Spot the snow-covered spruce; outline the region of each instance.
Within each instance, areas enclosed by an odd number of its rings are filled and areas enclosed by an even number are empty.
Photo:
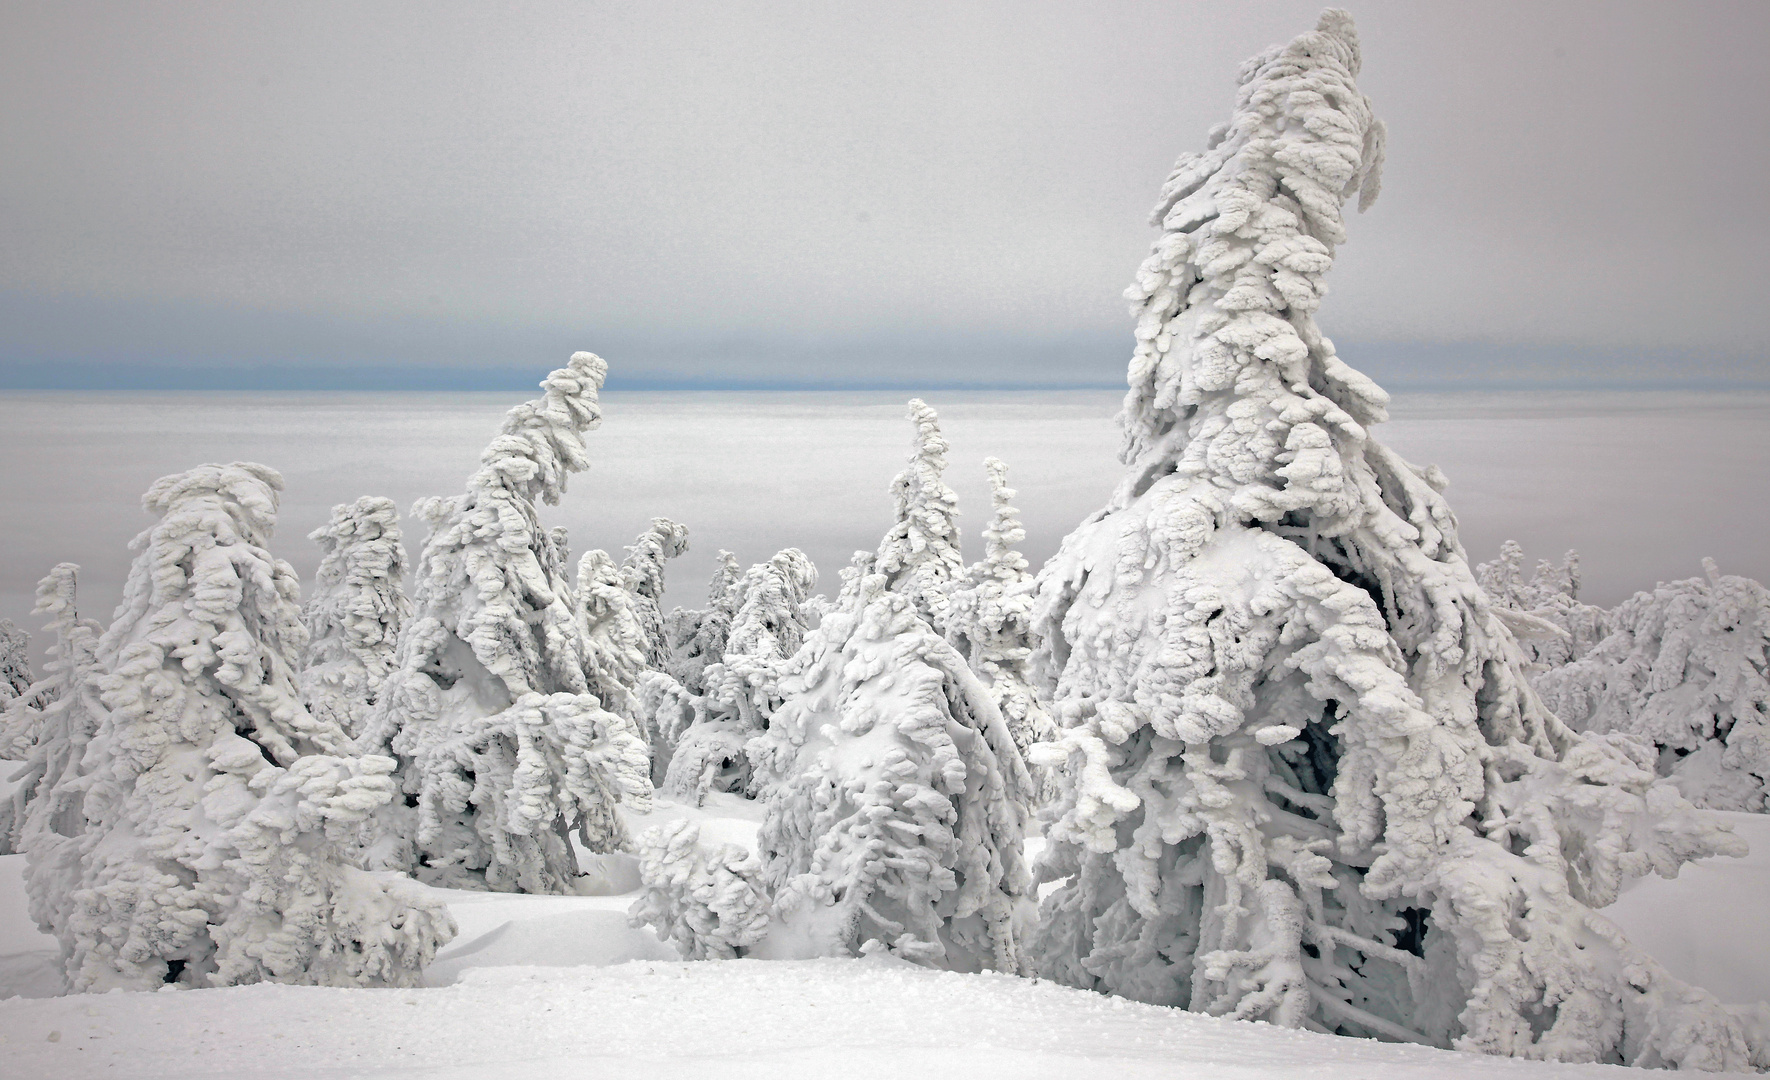
[[[669,652],[664,670],[692,694],[705,693],[704,670],[710,664],[719,662],[723,655],[731,621],[742,598],[739,586],[743,577],[743,570],[733,552],[722,550],[717,554],[717,566],[709,583],[708,606],[704,609],[685,609],[678,607],[670,612],[665,621],[665,636]]]
[[[299,686],[309,710],[338,724],[352,738],[359,734],[376,700],[380,685],[392,668],[395,647],[410,606],[402,588],[407,562],[396,505],[388,498],[365,496],[350,504],[334,505],[329,523],[308,535],[323,550],[313,589],[302,611],[310,641],[303,657]]]
[[[1560,718],[1582,731],[1630,733],[1650,741],[1657,752],[1657,768],[1696,805],[1719,810],[1770,812],[1770,590],[1752,579],[1720,574],[1713,560],[1704,560],[1705,577],[1660,584],[1653,591],[1637,593],[1609,614],[1613,632],[1581,658],[1535,677],[1535,687]]]
[[[633,598],[634,610],[645,636],[644,649],[647,667],[656,670],[666,670],[670,652],[660,604],[665,590],[665,563],[688,551],[688,527],[664,518],[656,518],[627,550],[627,556],[620,567],[624,585]]]
[[[1050,686],[1063,738],[1038,759],[1067,767],[1068,785],[1039,876],[1062,884],[1046,898],[1032,954],[1042,973],[1072,985],[1234,1017],[1519,1056],[1740,1069],[1750,1060],[1744,1029],[1712,996],[1677,982],[1598,914],[1628,874],[1674,873],[1684,860],[1743,847],[1659,782],[1636,742],[1577,736],[1545,709],[1526,683],[1518,647],[1470,572],[1437,471],[1416,469],[1370,437],[1387,395],[1340,360],[1313,320],[1335,245],[1343,241],[1342,200],[1375,197],[1384,131],[1354,83],[1361,55],[1350,16],[1330,9],[1315,29],[1246,63],[1233,119],[1176,164],[1155,214],[1163,230],[1130,293],[1138,318],[1124,417],[1126,475],[1106,508],[1078,526],[1040,576],[1033,672]]]
[[[76,837],[82,823],[75,800],[65,797],[55,809],[32,810],[78,762],[102,711],[95,686],[97,644],[103,629],[93,620],[79,617],[76,604],[78,566],[61,562],[37,584],[35,614],[47,616],[47,629],[54,635],[44,676],[22,695],[11,700],[0,722],[0,757],[23,760],[25,765],[10,778],[17,784],[8,800],[0,806],[0,855],[25,851],[27,830],[33,831],[44,845],[58,843],[57,837]]]
[[[1012,502],[1016,492],[1007,486],[1007,466],[993,456],[984,462],[992,488],[993,518],[984,532],[986,556],[967,570],[962,587],[952,590],[948,636],[988,688],[1022,754],[1035,742],[1049,741],[1056,736],[1056,726],[1033,688],[1026,665],[1032,651],[1031,617],[1036,587],[1028,562],[1015,546],[1026,537]],[[1055,793],[1055,774],[1043,767],[1036,771],[1041,802]]]
[[[570,474],[588,467],[583,433],[600,421],[597,393],[607,366],[591,353],[578,353],[543,382],[544,396],[512,409],[461,496],[422,500],[413,511],[431,525],[416,573],[414,612],[400,635],[394,665],[358,747],[367,752],[393,754],[403,800],[378,815],[372,864],[411,872],[423,880],[449,886],[525,892],[564,892],[579,871],[569,837],[574,829],[591,850],[615,850],[627,842],[615,804],[650,805],[649,754],[631,720],[605,710],[588,688],[586,626],[563,568],[563,540],[540,529],[535,502],[558,503]]]
[[[9,620],[0,619],[0,704],[24,696],[34,680],[28,658],[31,635]]]
[[[399,876],[356,869],[356,834],[367,815],[394,794],[389,758],[342,756],[348,740],[334,722],[312,716],[299,701],[293,662],[304,642],[293,569],[266,550],[282,483],[278,473],[259,464],[204,465],[154,483],[143,504],[161,519],[140,536],[117,618],[96,647],[102,712],[77,766],[65,760],[52,788],[34,802],[27,823],[29,899],[41,926],[61,939],[69,985],[74,992],[273,981],[330,985],[410,985],[455,928],[447,911]],[[49,832],[64,842],[37,844]]]
[[[936,411],[920,399],[911,399],[907,409],[915,431],[908,468],[894,478],[891,488],[895,504],[895,521],[880,544],[871,572],[885,575],[890,590],[910,596],[918,612],[937,629],[944,630],[948,613],[948,589],[965,573],[960,548],[957,497],[944,480],[948,444],[941,435]]]
[[[651,747],[653,765],[664,747],[652,729],[639,695],[647,671],[645,653],[646,638],[632,599],[623,582],[621,571],[608,553],[597,548],[584,554],[577,568],[576,599],[585,639],[584,670],[588,691],[598,699],[604,709],[635,722],[636,729]]]
[[[1579,602],[1580,573],[1578,552],[1570,549],[1559,564],[1541,559],[1528,580],[1522,571],[1523,550],[1516,542],[1506,541],[1497,560],[1476,566],[1476,580],[1495,607],[1496,614],[1508,624],[1533,670],[1547,670],[1581,658],[1609,632],[1605,609]]]
[[[749,744],[767,812],[757,838],[762,881],[774,904],[771,930],[750,952],[765,959],[860,954],[873,941],[908,959],[956,970],[1022,970],[1022,923],[1031,913],[1031,881],[1021,857],[1030,781],[998,708],[962,657],[917,614],[909,597],[887,591],[881,575],[863,584],[859,608],[830,614],[787,665],[770,725]]]
[[[801,550],[790,548],[749,569],[735,591],[741,598],[729,627],[722,657],[703,671],[706,692],[693,707],[694,720],[672,746],[663,790],[674,799],[700,804],[710,790],[754,795],[753,770],[745,747],[752,736],[766,728],[780,701],[778,683],[783,666],[799,649],[810,626],[802,607],[817,579],[816,568]]]

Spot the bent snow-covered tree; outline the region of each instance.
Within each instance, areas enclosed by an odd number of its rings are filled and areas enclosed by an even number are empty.
[[[1651,741],[1658,754],[1658,768],[1694,803],[1711,809],[1754,812],[1770,810],[1770,590],[1748,578],[1720,574],[1713,560],[1704,560],[1705,577],[1665,583],[1629,598],[1609,615],[1614,631],[1579,660],[1536,677],[1535,684],[1546,703],[1566,722],[1584,731],[1631,733]]]
[[[352,737],[358,735],[392,666],[398,635],[410,608],[402,587],[407,563],[396,505],[389,499],[369,496],[333,507],[330,522],[308,536],[323,549],[312,592],[302,612],[310,636],[299,677],[303,698],[311,711],[334,721]]]
[[[25,766],[10,778],[16,783],[9,800],[0,806],[0,854],[14,854],[26,850],[26,831],[33,831],[41,846],[56,843],[56,838],[77,836],[82,821],[76,807],[59,806],[52,812],[32,807],[57,786],[61,776],[77,765],[102,710],[93,681],[101,627],[93,620],[79,617],[76,605],[78,565],[61,562],[38,583],[34,613],[48,617],[47,627],[55,636],[44,675],[0,715],[0,756],[24,760]]]
[[[656,670],[665,670],[670,656],[661,605],[665,587],[665,562],[688,552],[688,527],[664,518],[656,518],[628,549],[621,567],[622,581],[633,598],[634,610],[645,635],[645,654],[647,667]]]
[[[1023,901],[1031,895],[1030,877],[1020,857],[1031,784],[1009,731],[987,690],[952,647],[919,616],[910,597],[886,591],[883,575],[862,583],[858,607],[829,614],[787,665],[779,682],[780,707],[749,747],[767,809],[757,839],[761,881],[773,901],[773,927],[752,954],[768,958],[858,954],[872,941],[905,958],[955,970],[1022,970]]]
[[[118,616],[97,647],[102,713],[76,769],[69,762],[39,801],[44,815],[70,819],[46,824],[67,843],[31,845],[28,885],[38,922],[61,939],[69,984],[74,991],[222,985],[266,981],[336,985],[415,985],[421,968],[455,932],[449,913],[398,875],[369,873],[355,867],[360,823],[394,793],[389,758],[344,756],[347,740],[338,725],[310,714],[298,699],[293,660],[304,643],[294,571],[266,550],[282,478],[263,465],[206,465],[156,482],[143,501],[161,520],[140,536]]]
[[[1519,1056],[1718,1068],[1748,1065],[1747,1032],[1712,996],[1677,982],[1598,914],[1629,874],[1674,872],[1688,858],[1744,849],[1656,779],[1637,742],[1577,736],[1544,708],[1525,682],[1517,644],[1473,579],[1436,471],[1415,469],[1371,437],[1387,395],[1339,359],[1313,318],[1342,228],[1342,200],[1375,197],[1384,133],[1354,82],[1361,56],[1350,16],[1330,9],[1315,29],[1246,63],[1233,119],[1175,165],[1156,212],[1162,231],[1131,292],[1138,321],[1124,415],[1126,474],[1106,508],[1078,526],[1040,576],[1035,672],[1050,685],[1063,737],[1037,759],[1069,770],[1039,877],[1063,882],[1044,902],[1033,954],[1042,973],[1077,986],[1239,1018]]]
[[[1049,740],[1056,735],[1055,725],[1034,690],[1026,667],[1032,651],[1031,618],[1036,585],[1026,559],[1015,546],[1026,537],[1012,500],[1016,493],[1007,486],[1007,467],[1000,459],[990,458],[984,462],[992,486],[993,518],[984,532],[986,556],[968,570],[962,587],[952,591],[948,635],[989,690],[1023,755],[1032,744]],[[1049,771],[1039,769],[1040,800],[1051,794]]]
[[[616,850],[628,842],[615,803],[646,807],[651,796],[647,748],[630,719],[608,712],[588,688],[586,627],[565,574],[560,541],[540,528],[535,502],[558,503],[570,474],[588,467],[583,433],[601,420],[597,395],[607,366],[591,353],[577,353],[543,382],[544,396],[512,409],[461,496],[423,500],[414,510],[431,525],[417,568],[413,613],[398,642],[395,665],[359,744],[362,750],[396,756],[404,802],[379,815],[374,864],[406,870],[437,884],[502,891],[563,892],[579,871],[569,836],[574,830],[592,851]]]
[[[895,521],[880,544],[870,572],[885,575],[888,589],[910,596],[919,613],[937,629],[945,630],[949,607],[948,590],[965,570],[960,550],[957,497],[944,480],[948,444],[941,435],[937,412],[920,399],[909,401],[909,417],[916,428],[908,467],[894,478],[891,488],[895,506]]]

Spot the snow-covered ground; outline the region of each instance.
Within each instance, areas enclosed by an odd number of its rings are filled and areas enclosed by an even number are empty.
[[[461,932],[427,971],[427,990],[353,990],[271,986],[47,998],[59,988],[54,940],[38,934],[25,915],[21,856],[0,857],[0,998],[0,1033],[0,1077],[360,1077],[789,1076],[896,1077],[935,1068],[976,1078],[1065,1076],[1260,1078],[1296,1075],[1349,1078],[1625,1076],[1611,1068],[1547,1065],[1316,1035],[1147,1006],[1012,976],[939,973],[888,960],[679,962],[672,948],[626,922],[638,883],[633,859],[586,857],[580,896],[526,896],[433,890],[449,902]],[[1687,867],[1677,880],[1638,880],[1607,913],[1679,975],[1737,1003],[1770,1000],[1770,815],[1728,814],[1754,851],[1746,860],[1710,860]],[[758,808],[733,796],[714,794],[700,811],[666,803],[631,824],[637,829],[691,815],[711,841],[754,844]]]

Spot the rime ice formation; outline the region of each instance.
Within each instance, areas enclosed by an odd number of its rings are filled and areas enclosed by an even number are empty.
[[[679,819],[648,831],[638,840],[644,891],[629,913],[633,927],[652,926],[660,938],[675,945],[685,960],[735,959],[762,940],[769,927],[770,903],[759,881],[759,865],[754,854],[735,844],[724,844],[710,853],[699,846],[699,825]]]
[[[1535,685],[1545,702],[1567,723],[1584,731],[1633,733],[1651,742],[1657,752],[1657,767],[1695,804],[1713,809],[1761,812],[1770,807],[1770,590],[1748,578],[1721,575],[1712,560],[1704,560],[1705,577],[1660,584],[1651,592],[1637,593],[1609,614],[1612,633],[1582,657],[1536,677]]]
[[[960,550],[957,497],[944,480],[948,444],[941,435],[936,411],[919,399],[909,401],[909,417],[916,427],[908,468],[893,480],[892,491],[896,507],[895,522],[882,540],[870,573],[885,574],[889,589],[911,597],[919,613],[935,627],[944,630],[947,615],[949,586],[965,572]]]
[[[455,931],[450,915],[399,876],[356,869],[355,834],[369,813],[393,794],[389,758],[340,756],[348,741],[337,724],[311,715],[299,700],[292,661],[304,643],[294,572],[264,548],[274,521],[282,478],[263,465],[206,465],[159,480],[143,499],[160,520],[133,543],[137,553],[116,619],[97,646],[99,716],[78,764],[64,758],[52,788],[35,799],[26,821],[31,906],[41,926],[62,940],[68,983],[74,991],[222,985],[266,981],[335,985],[415,985],[422,967]],[[91,700],[77,691],[73,708],[86,715]]]
[[[31,635],[8,620],[0,620],[0,703],[22,697],[34,681],[28,658]]]
[[[1515,541],[1504,542],[1499,559],[1476,566],[1476,578],[1484,593],[1495,605],[1495,612],[1511,629],[1533,671],[1557,667],[1583,656],[1610,631],[1605,610],[1578,601],[1580,579],[1578,551],[1568,551],[1560,564],[1541,559],[1527,581],[1522,570],[1523,550]]]
[[[731,621],[743,597],[739,587],[744,573],[733,552],[721,550],[717,555],[718,565],[709,584],[708,607],[699,610],[674,609],[666,621],[665,635],[670,650],[665,670],[691,694],[705,693],[704,671],[706,667],[722,658]]]
[[[577,568],[576,596],[585,640],[584,668],[588,689],[607,711],[636,721],[642,716],[637,695],[642,674],[646,671],[645,635],[631,595],[625,588],[621,572],[608,553],[599,549],[585,553]]]
[[[1385,414],[1386,394],[1338,358],[1313,321],[1335,246],[1344,240],[1341,201],[1375,197],[1384,131],[1354,83],[1361,55],[1350,16],[1330,9],[1315,29],[1246,63],[1234,114],[1199,153],[1180,157],[1156,210],[1162,231],[1130,292],[1138,319],[1124,415],[1126,475],[1106,508],[1077,527],[1039,577],[1034,672],[1049,685],[1063,737],[1035,759],[1069,771],[1039,876],[1062,884],[1045,899],[1032,953],[1038,970],[1067,984],[1234,1017],[1516,1056],[1742,1069],[1750,1056],[1744,1028],[1708,994],[1677,982],[1598,914],[1627,874],[1674,873],[1683,861],[1744,846],[1695,815],[1630,741],[1577,736],[1529,690],[1515,639],[1471,574],[1436,470],[1413,468],[1369,435]]]
[[[1031,615],[1037,583],[1028,571],[1028,563],[1015,546],[1026,537],[1015,508],[1010,504],[1016,493],[1007,486],[1007,466],[997,458],[984,461],[991,485],[994,514],[985,532],[986,556],[968,569],[961,586],[952,590],[948,636],[989,690],[1023,756],[1032,743],[1048,741],[1056,736],[1056,726],[1033,689],[1026,665],[1032,651]],[[1054,793],[1049,770],[1040,769],[1041,800]]]
[[[620,570],[623,583],[633,598],[635,611],[645,636],[646,665],[653,670],[665,670],[670,655],[660,604],[664,593],[665,562],[688,551],[688,527],[664,518],[656,518],[628,550]]]
[[[541,383],[545,395],[512,409],[461,496],[422,500],[414,511],[431,526],[417,569],[413,613],[400,636],[394,666],[359,745],[364,751],[394,755],[404,801],[379,815],[373,862],[440,884],[500,891],[563,892],[579,869],[568,837],[574,830],[591,850],[610,851],[627,842],[615,804],[650,805],[649,753],[632,720],[607,711],[588,689],[586,627],[564,570],[563,540],[540,530],[536,500],[558,503],[570,474],[588,467],[583,433],[601,420],[597,396],[607,365],[590,353],[578,353]]]
[[[744,747],[752,736],[766,728],[780,700],[778,682],[783,665],[799,650],[810,624],[802,607],[817,579],[816,569],[801,550],[790,548],[751,568],[733,591],[739,599],[725,636],[723,654],[702,671],[706,692],[691,708],[694,718],[672,747],[664,789],[674,798],[699,804],[710,790],[754,794],[751,764]]]
[[[956,651],[917,615],[910,597],[886,591],[884,576],[874,575],[861,587],[858,607],[830,614],[785,667],[778,690],[782,703],[749,747],[767,809],[758,839],[762,883],[773,900],[773,927],[751,954],[779,958],[856,954],[880,946],[908,959],[957,970],[1022,970],[1021,923],[1030,913],[1030,879],[1020,856],[1030,782],[1009,732],[987,690]]]
[[[66,805],[33,811],[38,799],[53,791],[63,774],[76,766],[102,711],[94,683],[97,645],[102,629],[95,621],[79,617],[76,604],[78,566],[61,562],[37,584],[35,614],[48,616],[47,626],[55,638],[43,678],[8,703],[0,732],[2,756],[26,762],[11,778],[17,783],[8,801],[0,806],[0,855],[25,851],[27,830],[55,835],[44,838],[42,844],[57,844],[55,837],[77,836],[80,820],[75,806],[71,817]]]
[[[335,722],[350,736],[360,735],[381,684],[391,670],[399,631],[411,608],[402,588],[407,563],[396,505],[387,498],[364,496],[351,504],[334,505],[329,522],[309,535],[323,550],[312,593],[303,608],[303,619],[310,635],[299,678],[302,696],[311,711]]]

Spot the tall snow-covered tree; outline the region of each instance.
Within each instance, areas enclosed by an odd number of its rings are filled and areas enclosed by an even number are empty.
[[[661,605],[665,587],[665,563],[688,551],[688,527],[664,518],[656,518],[628,549],[621,567],[622,579],[634,602],[634,609],[645,635],[645,653],[647,666],[654,670],[665,670],[669,660],[669,648]]]
[[[1574,727],[1587,731],[1628,733],[1648,739],[1658,752],[1657,767],[1694,803],[1711,809],[1756,812],[1770,811],[1770,590],[1752,579],[1720,574],[1715,562],[1704,559],[1705,576],[1658,585],[1625,601],[1609,615],[1613,632],[1581,658],[1537,676],[1534,685],[1557,715]]]
[[[68,760],[27,818],[31,904],[41,926],[61,938],[69,985],[74,991],[234,984],[265,981],[334,985],[415,985],[421,968],[454,933],[452,918],[400,876],[358,870],[355,838],[362,821],[393,794],[389,758],[347,756],[343,730],[305,710],[296,688],[294,660],[305,642],[294,571],[265,548],[274,521],[282,478],[264,465],[209,465],[160,479],[143,502],[160,520],[134,542],[137,553],[115,621],[96,647],[101,714],[77,766]],[[50,832],[66,841],[37,845],[36,837]]]
[[[941,435],[937,412],[920,399],[909,401],[909,417],[916,428],[908,467],[892,481],[896,520],[879,545],[873,571],[886,576],[889,589],[911,597],[919,613],[935,627],[944,630],[948,613],[948,589],[965,573],[960,548],[957,497],[944,480],[948,444]]]
[[[620,570],[608,553],[598,549],[586,553],[578,564],[576,595],[585,637],[585,673],[588,689],[607,710],[630,720],[652,748],[653,762],[661,748],[640,699],[643,680],[648,671],[645,658],[645,635],[636,611],[632,595],[626,590]]]
[[[1031,879],[1020,859],[1030,781],[999,709],[960,655],[919,616],[910,597],[887,591],[883,576],[870,577],[858,610],[831,613],[790,661],[778,682],[782,703],[750,746],[767,809],[758,837],[760,880],[773,901],[773,927],[753,956],[856,955],[872,940],[905,958],[958,970],[1021,970],[1023,921],[1030,912]]]
[[[1746,1031],[1712,996],[1677,982],[1598,913],[1629,874],[1673,873],[1688,858],[1744,849],[1656,779],[1637,742],[1577,736],[1544,708],[1526,682],[1517,643],[1473,579],[1436,469],[1415,469],[1372,437],[1387,396],[1339,358],[1314,321],[1325,276],[1343,239],[1342,200],[1375,198],[1385,134],[1356,85],[1360,48],[1350,15],[1330,9],[1315,29],[1244,64],[1233,119],[1176,164],[1155,212],[1162,231],[1130,292],[1138,322],[1124,414],[1126,474],[1106,507],[1076,528],[1040,575],[1034,672],[1050,686],[1063,738],[1036,759],[1069,771],[1039,876],[1053,882],[1031,950],[1042,973],[1071,985],[1238,1018],[1527,1057],[1741,1069],[1751,1060]]]
[[[1579,602],[1580,575],[1578,551],[1569,550],[1559,564],[1541,559],[1528,580],[1523,573],[1523,548],[1512,540],[1504,542],[1499,559],[1476,566],[1477,582],[1495,606],[1495,611],[1513,632],[1527,661],[1538,671],[1558,667],[1583,656],[1608,633],[1607,613],[1603,609]]]
[[[37,584],[35,614],[47,616],[47,628],[55,635],[44,677],[8,705],[0,732],[6,757],[24,760],[25,766],[10,778],[17,783],[8,802],[0,805],[0,855],[25,851],[27,829],[50,834],[42,843],[56,843],[56,837],[76,837],[82,822],[75,805],[70,812],[67,796],[54,811],[31,811],[41,797],[54,790],[62,775],[77,765],[102,710],[94,683],[97,645],[102,629],[95,621],[79,617],[76,604],[78,566],[61,562]]]
[[[591,353],[578,353],[542,383],[543,396],[512,409],[461,496],[423,500],[414,511],[431,525],[416,574],[414,614],[400,635],[394,666],[359,745],[364,751],[395,755],[404,803],[381,814],[373,850],[376,864],[403,869],[438,884],[500,891],[563,892],[579,871],[569,835],[574,831],[592,851],[619,849],[627,841],[615,804],[649,805],[648,750],[631,720],[606,710],[588,688],[586,628],[561,560],[562,542],[541,529],[535,503],[558,503],[569,475],[589,466],[583,435],[600,421],[598,396],[607,365]]]
[[[740,587],[744,572],[733,552],[722,550],[717,554],[717,566],[709,583],[707,608],[701,609],[674,608],[665,620],[665,637],[668,647],[668,656],[664,670],[692,694],[705,693],[704,672],[706,667],[722,658],[731,621],[742,598]]]
[[[993,517],[985,531],[986,556],[968,569],[962,587],[952,590],[948,636],[989,690],[1023,755],[1032,744],[1050,740],[1057,734],[1055,725],[1033,687],[1027,667],[1033,646],[1031,619],[1036,586],[1027,561],[1016,547],[1026,536],[1012,501],[1016,492],[1007,486],[1007,466],[993,456],[984,462],[992,487]],[[1051,794],[1052,775],[1040,776],[1041,797]]]
[[[745,747],[751,737],[766,728],[779,700],[778,682],[783,665],[799,650],[810,624],[802,607],[817,579],[816,568],[801,550],[790,548],[749,569],[735,591],[741,599],[732,618],[720,660],[705,667],[703,676],[707,691],[693,709],[693,721],[673,747],[664,789],[674,797],[699,803],[710,790],[753,794],[752,771]]]
[[[34,680],[29,661],[29,650],[31,635],[9,620],[0,619],[0,703],[24,696]]]
[[[407,562],[396,505],[390,499],[368,496],[333,507],[329,523],[309,535],[323,550],[313,590],[302,611],[309,637],[300,675],[301,693],[311,712],[333,720],[352,737],[358,735],[374,706],[380,686],[391,670],[400,629],[411,608],[402,588]]]

